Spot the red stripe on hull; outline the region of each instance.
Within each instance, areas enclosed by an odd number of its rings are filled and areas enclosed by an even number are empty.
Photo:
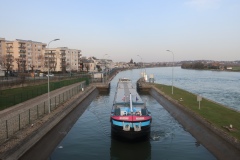
[[[118,121],[124,121],[137,122],[151,120],[152,119],[151,116],[112,116],[111,118]]]

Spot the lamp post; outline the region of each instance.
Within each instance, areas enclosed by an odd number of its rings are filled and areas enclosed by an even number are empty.
[[[174,54],[171,50],[167,50],[165,51],[171,52],[173,56],[172,67],[172,95],[173,93],[173,82],[174,76],[173,71],[174,73],[174,66],[173,68],[174,64]]]
[[[142,58],[140,55],[137,55],[141,60],[142,65],[143,65]],[[142,70],[141,68],[141,72],[142,72]],[[139,74],[141,75],[143,73]],[[142,66],[140,67],[142,68]]]
[[[108,77],[109,79],[111,68],[112,67],[109,60],[108,65],[108,70],[107,71]],[[110,60],[110,56],[108,56],[107,59]]]
[[[50,101],[50,90],[49,77],[49,53],[48,55],[48,102],[49,114],[51,112]],[[61,39],[55,39],[51,41],[48,43],[48,48],[49,50],[49,46],[51,42],[56,41]]]
[[[71,73],[72,67],[72,54],[70,50],[70,78],[72,75],[72,71]]]
[[[103,64],[105,64],[104,68],[105,67],[104,69],[106,72],[106,62]],[[103,72],[103,84],[104,82],[104,70]],[[103,59],[104,61],[104,57],[109,54],[104,54]]]

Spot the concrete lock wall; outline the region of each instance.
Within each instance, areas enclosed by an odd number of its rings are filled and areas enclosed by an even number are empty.
[[[197,115],[183,106],[182,106],[160,91],[154,87],[153,87],[149,89],[149,93],[182,125],[186,131],[193,135],[199,143],[203,145],[211,152],[215,155],[217,159],[239,159],[240,155],[239,144],[232,137],[228,136],[224,132],[208,123],[208,122]]]

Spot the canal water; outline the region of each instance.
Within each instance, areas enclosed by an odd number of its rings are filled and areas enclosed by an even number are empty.
[[[209,99],[229,107],[234,109],[240,111],[240,72],[220,71],[198,70],[181,69],[181,67],[174,67],[174,86],[202,96]],[[172,85],[172,67],[163,67],[161,68],[146,68],[146,72],[149,76],[149,74],[153,74],[156,80],[155,82],[168,85]]]
[[[73,160],[84,159],[108,159],[115,160],[142,159],[140,160],[177,159],[179,160],[184,159],[201,159],[209,160],[216,159],[213,155],[183,128],[156,100],[149,95],[141,95],[142,99],[146,102],[149,109],[152,113],[153,121],[152,120],[151,136],[149,140],[137,142],[127,142],[111,138],[110,118],[110,114],[118,79],[124,77],[128,77],[132,79],[134,84],[139,79],[140,73],[144,70],[138,69],[120,72],[112,81],[110,93],[106,94],[101,94],[95,99],[91,103],[79,119],[75,123],[72,128],[62,141],[57,146],[48,159],[54,160],[69,159]],[[239,103],[240,99],[239,84],[240,77],[239,73],[233,72],[200,71],[190,70],[184,70],[178,67],[174,67],[174,85],[178,87],[203,96],[233,108],[240,110]],[[171,85],[172,81],[172,67],[166,67],[164,68],[147,68],[146,70],[147,74],[154,74],[157,83],[161,83]]]

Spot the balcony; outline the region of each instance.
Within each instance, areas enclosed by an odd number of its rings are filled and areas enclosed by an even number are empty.
[[[8,48],[7,49],[7,53],[13,53],[13,50]]]
[[[20,46],[17,48],[22,49],[26,49],[26,47],[24,46]]]
[[[19,57],[26,57],[26,54],[21,53],[20,52]]]
[[[45,55],[51,55],[49,56],[54,55],[57,53],[53,52],[46,52]]]
[[[6,57],[13,57],[13,55],[11,54],[6,54]]]
[[[26,53],[26,50],[19,50],[20,53]]]

